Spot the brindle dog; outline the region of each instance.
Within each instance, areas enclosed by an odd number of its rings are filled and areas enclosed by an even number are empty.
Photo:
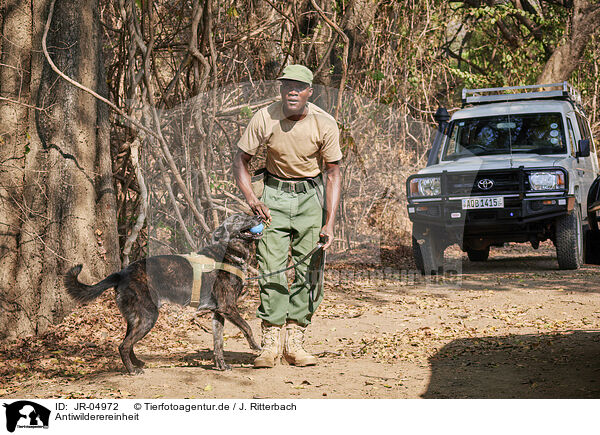
[[[190,304],[193,281],[193,268],[185,258],[175,255],[161,255],[150,257],[134,262],[122,270],[111,275],[95,285],[90,286],[80,283],[77,278],[83,265],[74,266],[65,276],[64,283],[70,296],[82,303],[90,302],[109,288],[115,288],[117,304],[127,323],[127,331],[119,350],[123,364],[129,374],[142,373],[144,362],[138,359],[134,353],[133,346],[149,332],[157,320],[161,304],[166,301],[182,305]],[[253,350],[260,350],[260,346],[255,341],[250,327],[238,312],[237,299],[243,293],[244,283],[240,277],[221,269],[203,273],[199,310],[212,310],[213,317],[214,362],[217,370],[231,370],[230,366],[225,363],[223,353],[223,335],[224,319],[229,320],[241,330]],[[235,266],[246,272],[246,263],[250,255],[250,247],[253,241],[261,237],[263,233],[253,234],[249,230],[261,223],[261,218],[240,213],[229,217],[213,232],[211,244],[198,252],[215,260]]]

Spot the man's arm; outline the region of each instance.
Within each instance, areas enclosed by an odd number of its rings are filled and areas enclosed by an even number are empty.
[[[322,229],[320,235],[327,237],[327,241],[323,248],[324,250],[328,248],[333,241],[334,235],[334,229],[335,219],[339,205],[341,194],[341,176],[339,162],[325,163],[325,175],[327,179],[326,190],[326,219],[325,224]]]
[[[262,218],[267,223],[271,221],[271,216],[268,207],[257,198],[252,189],[252,185],[251,176],[248,167],[249,163],[253,156],[239,149],[234,159],[233,166],[233,172],[238,186],[250,207],[254,213]]]

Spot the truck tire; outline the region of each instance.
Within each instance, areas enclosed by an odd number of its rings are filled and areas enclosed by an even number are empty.
[[[583,263],[584,246],[583,231],[581,224],[581,213],[576,203],[575,209],[572,213],[559,217],[556,222],[556,249],[558,262],[560,270],[572,270],[579,269]]]
[[[585,248],[584,263],[589,264],[600,265],[600,233],[596,231],[590,230],[585,231],[584,246]]]
[[[417,240],[413,234],[412,239],[412,245],[413,257],[417,270],[418,270],[423,274],[424,274],[424,270],[423,259],[420,246]]]
[[[443,266],[445,245],[443,240],[439,237],[437,233],[432,231],[424,235],[418,235],[413,232],[413,254],[416,266],[423,275],[434,275],[439,274]],[[418,242],[422,239],[421,243]]]
[[[587,201],[587,205],[588,207],[600,199],[600,175],[594,181],[590,187],[588,194]],[[600,228],[598,222],[597,212],[588,212],[588,221],[590,230],[597,234],[600,234]]]
[[[471,262],[483,262],[487,260],[489,256],[490,251],[490,247],[488,246],[487,248],[482,250],[468,249],[467,252],[468,257]]]

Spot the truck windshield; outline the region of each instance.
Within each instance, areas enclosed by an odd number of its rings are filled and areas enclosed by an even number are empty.
[[[462,119],[458,119],[452,122],[449,128],[449,133],[443,155],[441,160],[452,160],[473,155],[478,156],[496,154],[523,153],[550,154],[563,154],[567,152],[566,138],[561,113],[542,113],[540,114],[519,114]]]

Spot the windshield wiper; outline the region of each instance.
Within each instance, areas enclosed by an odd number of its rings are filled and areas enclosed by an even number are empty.
[[[510,152],[510,150],[508,149],[500,149],[496,150],[487,150],[483,152],[474,155],[478,156],[489,155],[506,154]]]
[[[506,154],[510,151],[507,149],[503,150],[486,150],[480,153],[479,154],[470,152],[466,153],[454,154],[445,156],[443,160],[456,160],[465,157],[475,157],[488,155],[501,154]]]
[[[515,153],[530,153],[542,155],[543,154],[558,154],[562,152],[562,151],[563,150],[552,147],[536,147],[538,148],[528,149],[513,149],[512,151]]]
[[[473,156],[474,155],[470,153],[467,153],[463,154],[454,154],[445,156],[444,160],[453,160],[453,161],[463,157]]]

